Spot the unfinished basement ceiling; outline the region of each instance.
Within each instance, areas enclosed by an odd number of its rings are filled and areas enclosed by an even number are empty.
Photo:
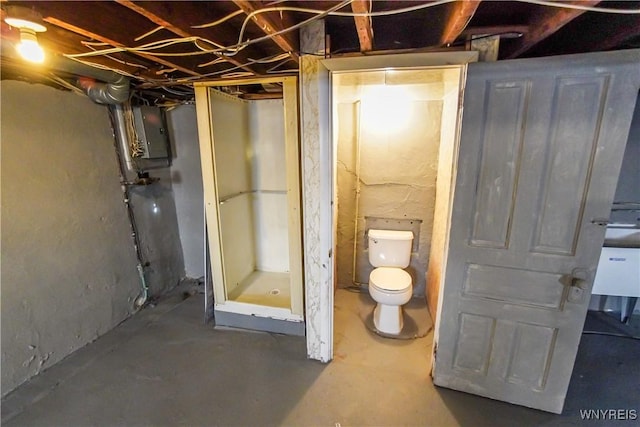
[[[47,31],[37,36],[48,55],[58,55],[112,69],[131,77],[136,87],[182,94],[192,81],[296,72],[300,54],[299,27],[287,32],[282,31],[311,19],[326,18],[328,56],[435,50],[466,50],[471,37],[501,35],[499,59],[503,59],[634,48],[640,47],[640,14],[607,13],[549,6],[537,0],[515,1],[376,1],[363,0],[341,1],[132,1],[12,1],[2,0],[2,78],[52,82],[49,75],[13,55],[11,46],[19,40],[19,31],[3,21],[11,6],[24,6],[40,14]],[[628,10],[640,8],[640,1],[587,1],[559,2],[588,7]],[[252,87],[253,94],[274,93],[259,87]],[[358,16],[337,16],[336,12],[360,13]],[[269,12],[256,12],[269,7]]]

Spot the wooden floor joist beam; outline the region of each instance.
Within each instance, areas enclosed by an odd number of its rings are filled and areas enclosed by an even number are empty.
[[[83,36],[89,38],[102,42],[114,47],[124,47],[123,44],[109,38],[89,31],[52,17],[48,17],[43,19],[44,21],[51,24]],[[159,63],[168,67],[173,68],[189,75],[200,77],[202,75],[188,68],[187,68],[148,53],[140,52],[130,52],[133,54],[144,58],[151,61]]]
[[[119,4],[143,16],[159,26],[161,26],[177,35],[181,37],[192,37],[193,35],[176,25],[168,21],[145,8],[129,0],[114,0]],[[239,61],[233,58],[220,55],[218,55],[227,62],[237,67],[255,74],[259,74],[255,70]]]
[[[452,4],[451,12],[445,26],[440,42],[443,45],[448,45],[454,42],[466,28],[476,11],[480,3],[480,0],[459,0]]]
[[[299,62],[299,48],[290,33],[274,35],[285,28],[285,25],[273,19],[266,13],[261,14],[255,15],[251,18],[254,22],[265,34],[265,35],[272,36],[272,40],[285,52],[289,53],[293,61],[297,63]],[[236,5],[248,15],[261,8],[252,1],[244,0],[233,0]]]
[[[370,16],[354,16],[354,19],[360,44],[360,52],[368,52],[373,50],[373,37],[372,20]],[[370,4],[369,0],[354,0],[351,4],[351,8],[354,13],[368,13]]]

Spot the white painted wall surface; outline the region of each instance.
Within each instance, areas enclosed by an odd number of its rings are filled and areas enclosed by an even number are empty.
[[[171,170],[171,179],[175,201],[176,212],[185,268],[186,277],[197,278],[205,275],[204,253],[204,246],[205,242],[204,233],[203,190],[195,105],[183,105],[171,110],[167,111],[167,125],[170,133],[174,158]]]
[[[252,194],[246,193],[236,197],[232,198],[221,204],[219,209],[220,215],[222,249],[224,260],[225,288],[228,294],[255,270],[255,245],[253,225],[253,213]]]
[[[278,272],[289,272],[289,253],[286,184],[286,172],[284,118],[284,107],[282,99],[270,100],[250,101],[249,106],[249,117],[250,149],[252,160],[252,187],[254,191],[254,224],[256,240],[256,268],[261,271]]]
[[[131,314],[133,300],[139,292],[135,255],[120,187],[112,133],[106,107],[95,105],[87,98],[39,85],[3,80],[1,84],[1,109],[2,159],[1,172],[2,256],[1,260],[2,306],[2,395],[6,394],[23,382],[109,330]]]

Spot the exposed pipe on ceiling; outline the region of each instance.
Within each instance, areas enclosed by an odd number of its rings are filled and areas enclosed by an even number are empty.
[[[49,66],[52,70],[64,72],[80,76],[77,80],[75,85],[81,89],[94,102],[101,104],[119,104],[128,100],[130,91],[129,90],[130,83],[129,78],[115,72],[108,70],[103,70],[74,61],[61,56],[55,56],[48,60]]]
[[[48,71],[55,74],[57,72],[68,74],[76,76],[71,83],[80,89],[95,103],[112,105],[117,104],[121,104],[129,99],[130,91],[130,79],[113,71],[108,70],[104,70],[77,62],[59,55],[48,55],[45,63],[36,68],[30,67],[33,71],[38,72],[38,70]],[[2,57],[14,59],[21,64],[26,62],[19,57],[14,49],[3,45],[2,48]],[[64,80],[69,80],[67,76]]]
[[[78,79],[77,86],[80,87],[91,100],[99,104],[120,104],[129,99],[129,78],[118,74],[119,77],[113,82],[98,82],[84,78]]]

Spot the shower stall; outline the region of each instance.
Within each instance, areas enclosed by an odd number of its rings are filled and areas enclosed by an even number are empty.
[[[205,196],[205,205],[213,283],[215,325],[263,330],[300,335],[304,335],[301,223],[299,177],[299,149],[297,103],[297,85],[295,76],[257,79],[201,83],[196,84],[196,100]],[[242,85],[265,85],[277,91],[264,99],[246,97]]]

